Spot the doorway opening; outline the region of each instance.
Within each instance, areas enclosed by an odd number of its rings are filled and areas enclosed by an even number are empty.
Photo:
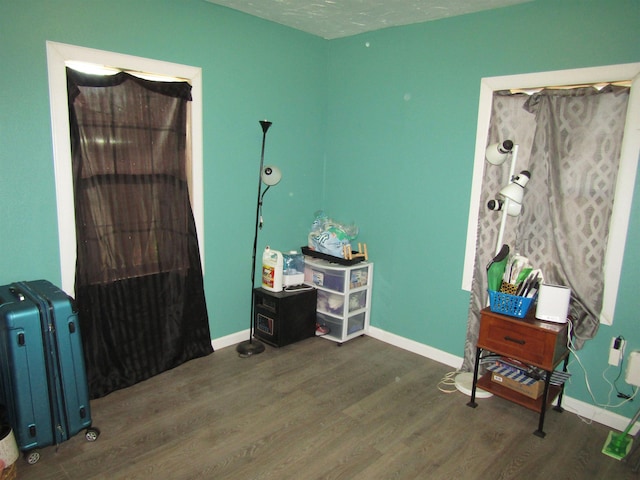
[[[204,249],[203,155],[202,98],[202,73],[201,68],[105,51],[48,41],[46,42],[55,175],[61,274],[61,289],[73,296],[75,292],[76,240],[69,120],[66,68],[75,62],[105,66],[120,70],[142,72],[163,77],[176,77],[189,82],[192,87],[192,101],[190,107],[190,126],[188,133],[191,156],[191,160],[188,166],[189,191],[199,244],[203,274],[205,262]]]
[[[551,85],[581,85],[630,81],[631,87],[616,186],[616,195],[609,230],[609,239],[605,259],[603,307],[600,316],[600,323],[611,325],[613,320],[633,195],[640,147],[640,63],[627,64],[559,71],[486,78],[481,79],[481,85],[472,182],[462,286],[464,290],[471,291],[475,253],[479,206],[480,202],[483,170],[485,166],[485,152],[490,120],[494,91],[519,89],[523,90]]]

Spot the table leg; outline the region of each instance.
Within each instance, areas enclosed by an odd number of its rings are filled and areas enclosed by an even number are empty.
[[[477,347],[476,354],[474,370],[473,381],[472,385],[471,398],[467,405],[473,408],[477,408],[477,403],[475,402],[478,374],[480,357],[481,349]]]
[[[565,383],[563,383],[561,387],[557,402],[553,409],[558,412],[562,412],[565,410],[564,409],[561,405],[562,400],[563,398]],[[563,366],[563,372],[567,372],[568,363],[569,359],[569,355],[568,354],[564,361]]]
[[[542,402],[540,414],[539,421],[538,429],[533,434],[543,439],[546,435],[543,429],[546,411],[547,401],[549,390],[551,372],[546,372],[544,391],[542,398]]]

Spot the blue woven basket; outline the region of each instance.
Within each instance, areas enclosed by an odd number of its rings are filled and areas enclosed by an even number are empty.
[[[489,290],[490,306],[491,311],[502,314],[519,318],[524,318],[536,297],[530,298],[512,295],[501,292]]]

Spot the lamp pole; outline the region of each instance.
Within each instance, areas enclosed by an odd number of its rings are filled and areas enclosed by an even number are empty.
[[[256,261],[258,232],[261,225],[260,218],[260,214],[262,199],[262,173],[264,165],[264,155],[267,132],[272,123],[266,120],[261,120],[260,123],[262,127],[263,134],[258,181],[258,194],[256,208],[255,229],[253,245],[251,276],[251,298],[250,319],[249,340],[239,343],[236,349],[240,357],[247,357],[261,353],[266,349],[263,343],[253,338],[254,318],[255,301],[253,292],[255,284]]]
[[[497,255],[500,251],[502,247],[503,240],[507,217],[511,200],[507,196],[504,200],[502,208],[502,216],[497,241],[495,254]],[[518,145],[514,144],[511,153],[512,153],[508,181],[511,182],[513,178],[515,170],[515,166],[518,152]]]

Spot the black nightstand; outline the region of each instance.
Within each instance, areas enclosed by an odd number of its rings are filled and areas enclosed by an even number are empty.
[[[255,311],[254,316],[254,336],[268,344],[276,347],[280,347],[314,336],[316,327],[316,314],[317,292],[312,286],[303,289],[291,291],[273,292],[260,288],[254,288]]]

